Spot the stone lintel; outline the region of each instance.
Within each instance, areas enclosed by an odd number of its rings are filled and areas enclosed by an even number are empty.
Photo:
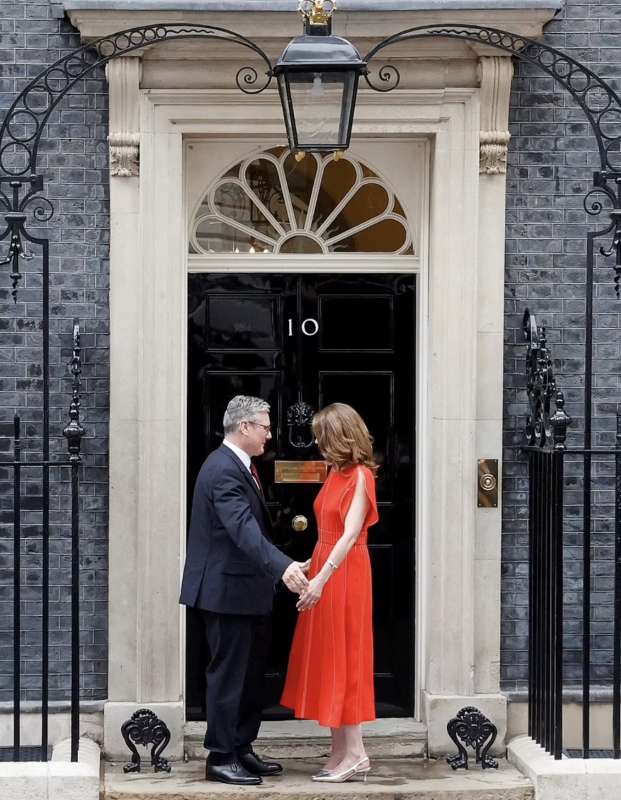
[[[109,4],[104,8],[82,2],[79,7],[65,1],[65,8],[71,22],[80,32],[84,41],[137,26],[168,22],[182,22],[212,25],[231,29],[260,43],[268,41],[281,43],[283,47],[292,37],[300,35],[302,29],[300,16],[295,10],[295,3],[287,5],[292,10],[260,11],[187,10],[180,6],[178,11],[170,2],[167,10],[154,5],[144,8],[144,4]],[[558,4],[550,0],[551,5],[527,2],[498,3],[496,8],[490,8],[488,3],[483,8],[470,4],[459,9],[447,4],[427,4],[405,10],[396,10],[390,13],[380,10],[338,10],[333,23],[334,33],[356,40],[361,38],[375,43],[402,30],[426,24],[449,23],[477,24],[499,28],[534,38],[542,36],[544,26],[557,14]],[[446,38],[443,45],[447,52],[454,51],[457,44]]]

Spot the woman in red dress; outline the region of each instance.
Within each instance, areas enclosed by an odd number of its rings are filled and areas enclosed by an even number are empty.
[[[372,591],[370,562],[367,546],[367,529],[378,521],[374,475],[377,468],[373,460],[372,439],[364,422],[355,410],[346,404],[336,403],[322,409],[313,419],[313,430],[318,446],[331,468],[314,504],[319,536],[311,559],[308,588],[300,597],[297,607],[300,612],[292,645],[282,704],[293,709],[296,717],[315,720],[331,729],[332,747],[326,766],[312,779],[327,782],[342,782],[360,775],[366,777],[370,767],[362,739],[361,723],[375,719],[373,672]]]

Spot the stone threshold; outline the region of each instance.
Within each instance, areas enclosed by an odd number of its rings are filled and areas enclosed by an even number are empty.
[[[258,739],[255,744],[256,750],[262,755],[280,759],[299,758],[321,758],[329,752],[329,730],[320,726],[315,722],[304,720],[282,720],[262,723]],[[367,751],[371,757],[422,757],[426,756],[427,734],[426,725],[411,718],[384,718],[364,725],[363,729]],[[186,723],[184,746],[186,756],[190,759],[204,758],[203,739],[205,731],[205,723],[192,722]]]
[[[123,775],[121,764],[106,764],[103,782],[102,800],[205,800],[221,796],[227,800],[247,800],[251,795],[260,800],[317,800],[317,798],[344,797],[350,800],[478,800],[534,800],[534,792],[531,782],[503,759],[498,769],[482,770],[472,764],[468,771],[453,771],[444,760],[432,760],[393,758],[389,759],[372,759],[371,772],[366,783],[360,780],[339,784],[320,784],[311,780],[311,776],[320,766],[321,760],[304,759],[287,761],[284,774],[266,781],[259,787],[238,787],[204,781],[204,759],[174,763],[171,774],[154,774],[149,766],[140,775]]]

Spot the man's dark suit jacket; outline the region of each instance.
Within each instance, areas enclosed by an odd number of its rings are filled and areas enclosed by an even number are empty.
[[[223,445],[209,455],[200,470],[194,490],[189,537],[180,600],[181,604],[209,611],[230,614],[266,614],[271,611],[275,586],[292,560],[275,547],[270,540],[271,522],[263,497],[249,471],[229,447]]]

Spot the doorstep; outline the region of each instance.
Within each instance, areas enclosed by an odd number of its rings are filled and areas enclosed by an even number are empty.
[[[320,760],[305,759],[288,761],[283,775],[267,780],[259,787],[237,787],[204,781],[204,759],[175,763],[170,774],[154,774],[148,765],[141,775],[123,775],[122,764],[105,764],[102,800],[212,800],[218,796],[226,800],[247,800],[251,795],[260,800],[316,800],[320,798],[342,797],[350,800],[471,800],[534,800],[534,791],[531,783],[504,759],[500,761],[499,769],[482,770],[474,765],[467,771],[454,771],[442,760],[406,759],[402,758],[382,759],[372,759],[371,772],[366,783],[358,781],[341,784],[318,784],[309,778],[320,767]]]
[[[320,726],[315,722],[304,720],[262,722],[258,740],[253,745],[260,755],[278,759],[299,758],[318,758],[326,755],[329,750],[329,730]],[[383,718],[364,724],[363,730],[366,749],[370,757],[422,757],[426,756],[427,726],[410,718]],[[192,722],[185,725],[185,751],[189,759],[205,758],[206,752],[203,747],[205,723]]]

